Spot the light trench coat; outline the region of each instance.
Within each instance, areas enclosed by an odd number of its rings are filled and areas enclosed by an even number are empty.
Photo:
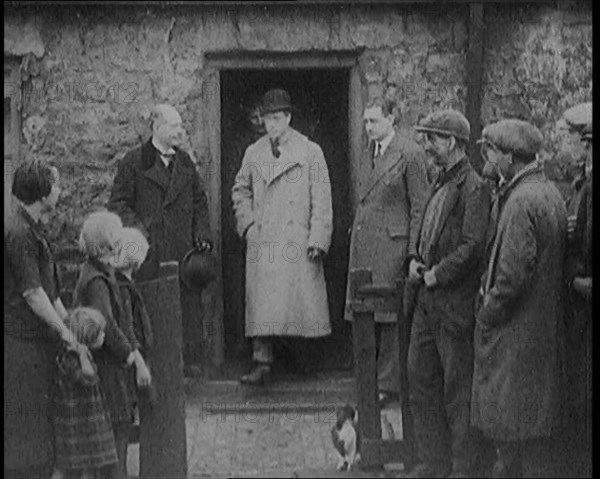
[[[245,333],[247,337],[276,336],[321,337],[331,333],[326,286],[322,260],[313,261],[308,258],[307,249],[313,245],[327,252],[331,242],[333,214],[328,170],[321,147],[290,127],[281,142],[279,159],[272,154],[269,137],[265,136],[247,148],[232,191],[232,196],[238,234],[247,240],[246,257],[246,294]]]

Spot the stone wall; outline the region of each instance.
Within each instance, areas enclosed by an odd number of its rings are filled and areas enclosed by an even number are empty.
[[[486,6],[486,20],[485,82],[482,109],[483,125],[504,117],[517,117],[534,123],[544,134],[545,142],[539,157],[547,161],[551,177],[561,184],[570,180],[565,165],[582,153],[582,145],[557,130],[555,124],[565,109],[578,103],[592,100],[592,2],[578,2],[555,2],[560,8],[553,5],[512,5],[510,9],[502,6]]]
[[[180,110],[190,136],[188,148],[194,159],[211,172],[207,133],[211,127],[205,107],[207,95],[218,94],[218,85],[210,85],[205,66],[205,53],[219,51],[287,51],[364,49],[359,61],[365,96],[388,95],[398,100],[401,128],[408,127],[436,106],[464,108],[468,15],[468,5],[421,5],[257,6],[197,7],[190,6],[148,7],[140,6],[80,7],[9,8],[5,13],[4,54],[21,57],[24,156],[35,154],[55,160],[66,178],[63,201],[59,213],[62,222],[54,233],[61,244],[73,244],[84,214],[105,204],[117,162],[126,151],[149,135],[147,120],[150,106],[159,102],[170,102]],[[485,81],[482,111],[483,124],[506,115],[532,120],[547,136],[542,157],[554,158],[562,141],[553,124],[566,107],[592,98],[592,41],[591,2],[559,2],[539,5],[486,5]]]
[[[53,233],[60,243],[73,245],[84,215],[106,203],[117,162],[127,150],[149,135],[147,120],[150,107],[158,102],[170,102],[180,110],[189,135],[189,150],[201,168],[211,171],[206,132],[211,128],[205,108],[207,95],[218,94],[218,86],[209,84],[204,55],[210,51],[286,51],[363,49],[360,65],[365,97],[386,94],[397,98],[401,115],[399,125],[407,128],[434,106],[464,106],[464,77],[467,42],[468,7],[382,5],[367,7],[354,5],[316,6],[268,6],[207,7],[175,6],[162,8],[130,7],[52,7],[37,11],[30,8],[11,9],[5,13],[5,54],[22,56],[22,114],[25,137],[24,157],[33,154],[50,158],[59,164],[65,178],[63,200],[59,210],[60,222]]]

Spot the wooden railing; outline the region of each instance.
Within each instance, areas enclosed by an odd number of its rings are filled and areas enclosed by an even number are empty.
[[[365,468],[403,462],[405,471],[410,471],[415,464],[415,455],[413,422],[408,403],[408,384],[406,363],[410,332],[410,322],[403,319],[403,314],[399,315],[400,392],[403,436],[402,440],[382,440],[380,412],[378,396],[376,357],[375,312],[402,312],[402,293],[396,284],[372,284],[372,272],[367,269],[354,269],[349,272],[349,285],[352,297],[351,307],[353,312],[353,336],[358,405],[358,425],[361,435],[361,466]]]

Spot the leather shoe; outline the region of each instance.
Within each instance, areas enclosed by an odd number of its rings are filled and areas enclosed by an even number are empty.
[[[443,478],[447,477],[450,472],[450,468],[444,468],[440,466],[424,463],[420,463],[405,477],[410,478]]]
[[[256,386],[258,385],[265,386],[270,383],[271,375],[271,366],[267,364],[258,364],[251,372],[242,376],[239,381],[243,384],[248,385]]]

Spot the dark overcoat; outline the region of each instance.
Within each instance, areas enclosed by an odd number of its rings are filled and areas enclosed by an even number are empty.
[[[567,230],[566,208],[558,190],[546,177],[541,167],[533,163],[502,190],[500,216],[488,266],[482,307],[477,315],[474,339],[474,368],[471,417],[472,424],[482,430],[486,436],[496,440],[511,441],[537,438],[550,435],[560,423],[560,392],[564,362],[564,340],[563,303],[565,290],[563,280],[565,246]]]
[[[135,276],[140,281],[157,278],[160,261],[180,261],[193,246],[195,239],[209,239],[210,235],[206,194],[201,186],[200,177],[189,155],[175,147],[174,168],[170,178],[161,160],[159,152],[153,145],[151,139],[139,147],[129,152],[120,162],[108,204],[108,209],[118,214],[122,219],[124,225],[140,228],[146,235],[150,246],[147,259]]]
[[[432,310],[443,311],[449,326],[461,328],[463,332],[472,331],[475,319],[475,301],[485,263],[484,256],[485,242],[489,219],[491,197],[489,187],[473,168],[468,158],[466,156],[447,172],[447,178],[439,177],[429,192],[428,205],[438,188],[445,184],[448,189],[441,211],[438,223],[434,227],[430,250],[426,258],[419,258],[429,270],[435,265],[436,286],[430,289],[422,286],[417,301],[424,301],[430,304]],[[414,285],[408,285],[407,291],[413,294]],[[424,217],[419,224],[419,238],[421,231]],[[428,210],[426,206],[423,215]]]
[[[592,305],[591,296],[587,298],[571,287],[566,318],[567,362],[567,369],[569,381],[567,407],[564,412],[570,423],[570,433],[566,436],[570,446],[583,454],[588,454],[591,446],[592,413],[593,359]],[[574,277],[593,278],[593,260],[592,256],[593,246],[593,195],[592,178],[590,174],[581,188],[581,198],[576,209],[576,225],[571,243],[568,248],[566,280],[571,285]],[[578,474],[587,475],[580,468]]]
[[[403,281],[406,273],[403,267],[407,254],[415,254],[418,228],[428,192],[427,161],[424,150],[413,141],[396,132],[377,165],[372,171],[360,195],[351,232],[350,252],[348,270],[359,268],[367,268],[371,270],[373,283],[393,283],[398,282],[399,290],[403,292]],[[397,321],[396,315],[377,313],[374,319],[379,322]],[[349,320],[353,319],[350,309],[351,292],[347,287],[345,317]],[[371,162],[371,153],[367,149],[363,154],[364,161]]]

